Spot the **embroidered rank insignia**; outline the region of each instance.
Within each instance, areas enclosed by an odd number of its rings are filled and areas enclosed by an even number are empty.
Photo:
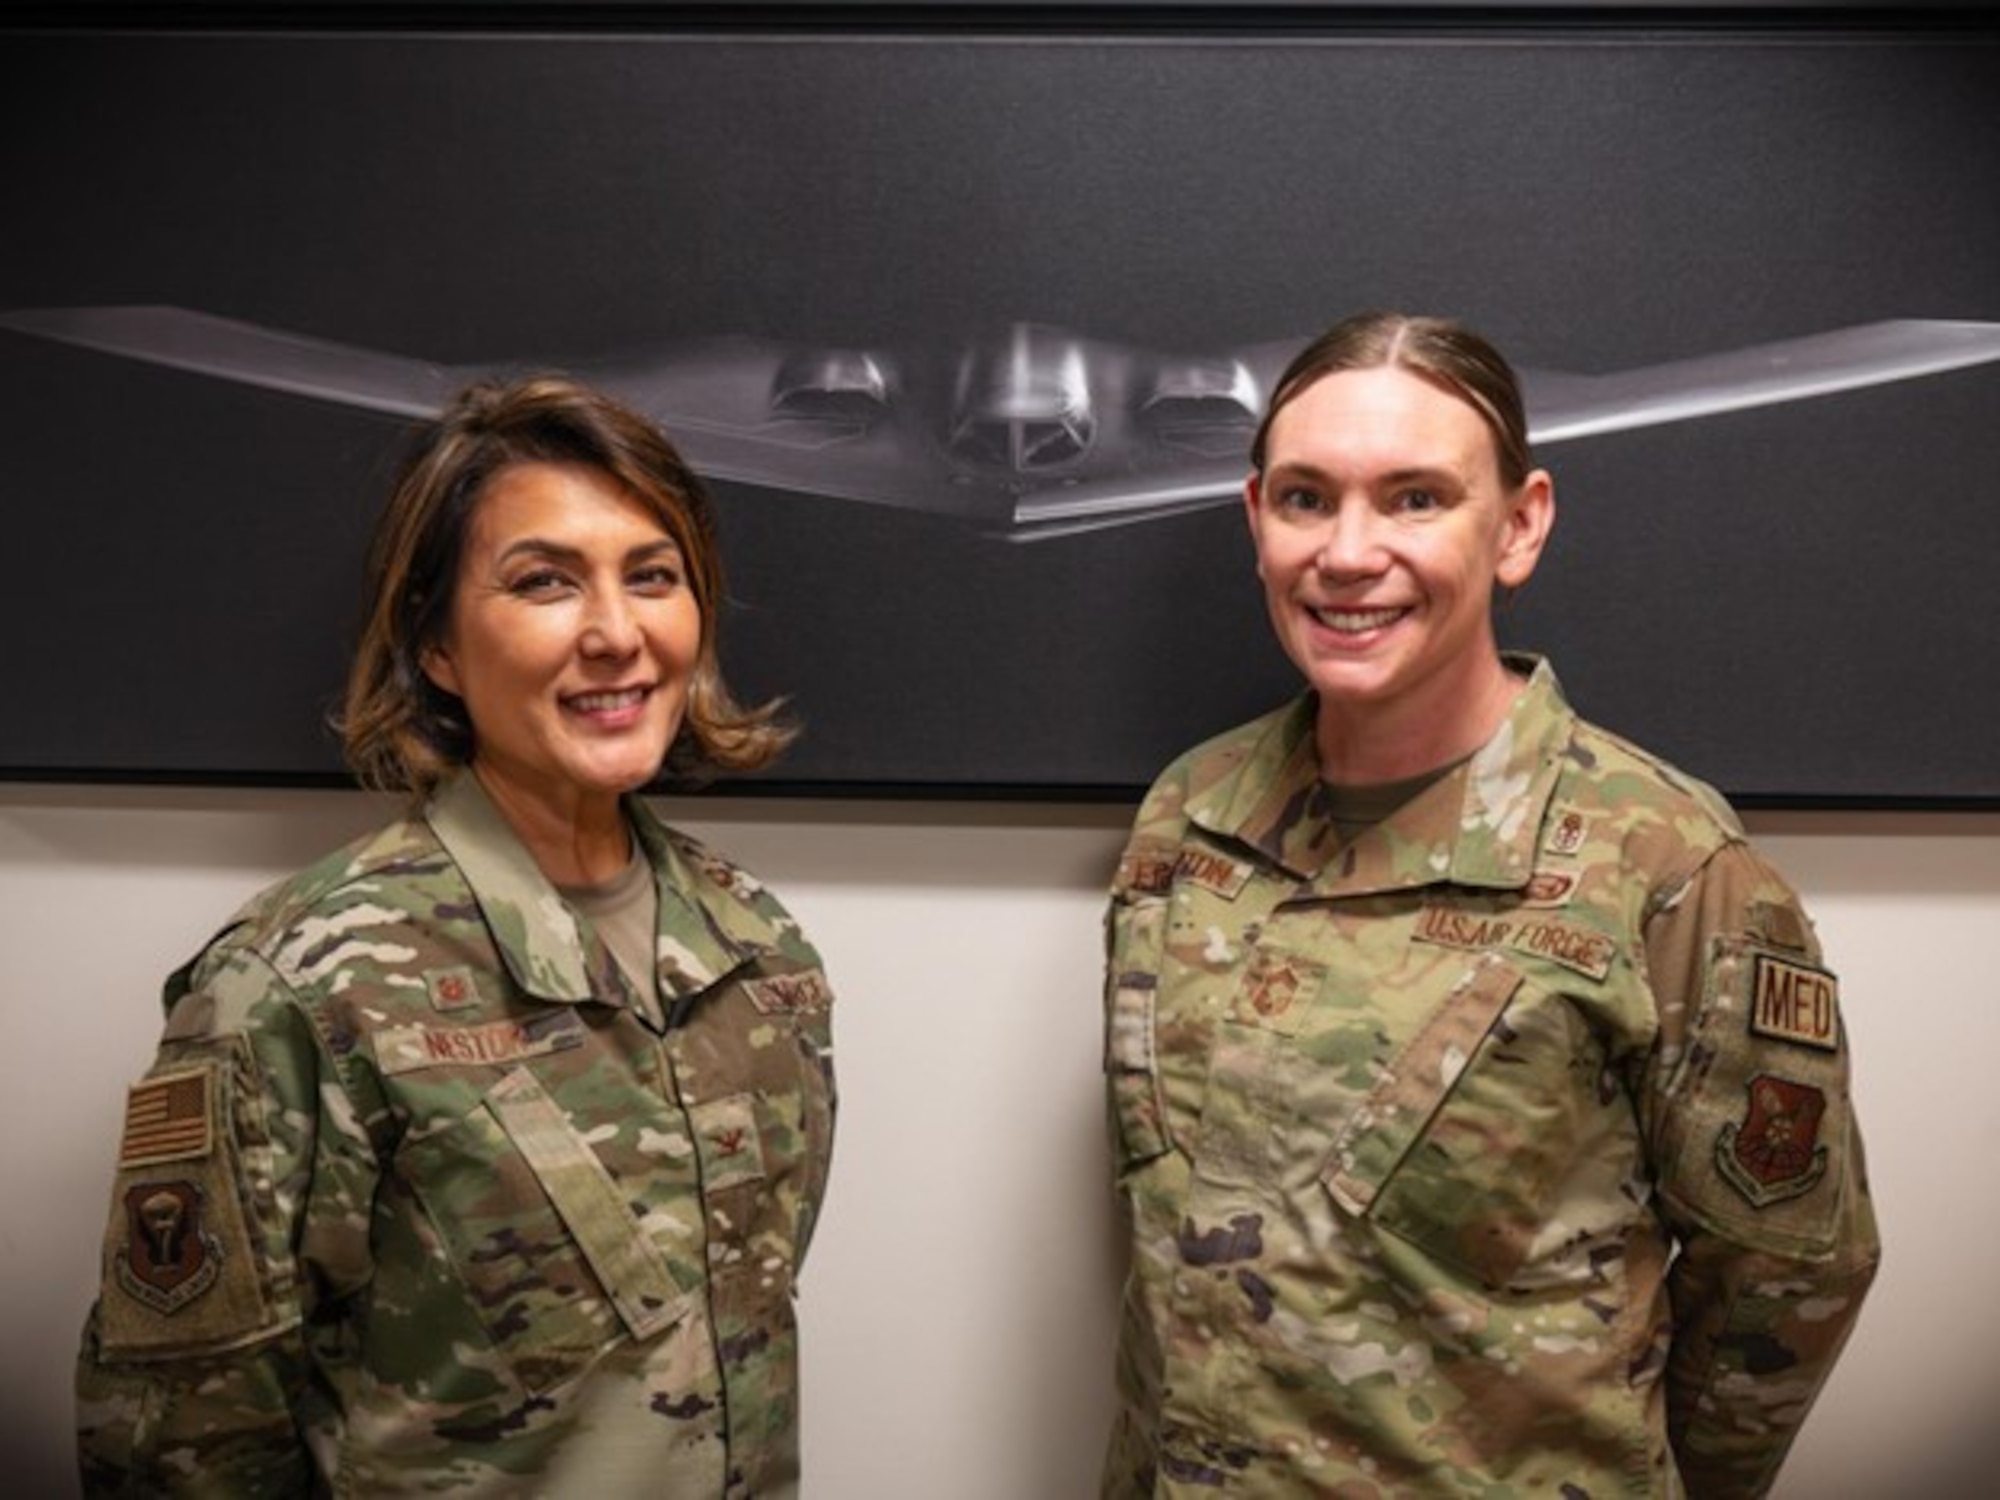
[[[748,1095],[734,1095],[700,1105],[689,1113],[695,1130],[704,1195],[766,1177],[760,1134],[752,1102]]]
[[[1564,810],[1548,827],[1543,840],[1543,850],[1551,855],[1574,856],[1583,848],[1588,832],[1588,824],[1583,815],[1573,810]]]
[[[1295,1011],[1302,1011],[1315,995],[1325,974],[1324,966],[1293,954],[1260,952],[1253,958],[1241,987],[1231,1004],[1231,1018],[1239,1022],[1290,1031]]]
[[[1748,1108],[1742,1121],[1725,1125],[1717,1135],[1716,1158],[1720,1174],[1758,1208],[1801,1196],[1816,1186],[1826,1172],[1827,1149],[1818,1144],[1819,1127],[1826,1108],[1822,1090],[1765,1074],[1755,1077],[1747,1084]]]
[[[138,1183],[125,1192],[126,1242],[116,1261],[115,1273],[120,1286],[135,1299],[161,1314],[173,1315],[214,1286],[221,1272],[222,1251],[203,1226],[203,1196],[191,1181]]]
[[[129,1090],[119,1157],[120,1169],[207,1157],[213,1145],[210,1102],[211,1070],[199,1069],[155,1076],[133,1085]]]
[[[717,885],[741,899],[749,899],[761,893],[765,889],[754,876],[709,851],[704,851],[695,863],[701,872]]]
[[[791,1016],[823,1013],[829,1010],[832,1002],[830,989],[823,975],[816,971],[809,970],[791,974],[773,975],[744,981],[744,990],[757,1010],[766,1015],[778,1014]]]
[[[443,1014],[475,1007],[479,1001],[479,990],[470,969],[454,969],[426,974],[426,985],[433,1008]]]
[[[1835,1053],[1839,1047],[1836,979],[1824,970],[1759,952],[1755,954],[1748,1026],[1755,1035]]]

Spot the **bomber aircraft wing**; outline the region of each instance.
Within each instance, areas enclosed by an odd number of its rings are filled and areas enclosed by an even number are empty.
[[[1247,471],[1249,442],[1271,388],[1299,343],[1279,340],[1215,353],[1167,354],[1087,338],[1043,324],[1019,323],[946,349],[823,347],[734,335],[690,340],[659,350],[573,360],[438,364],[175,307],[113,306],[0,310],[0,328],[333,404],[419,420],[437,414],[455,391],[474,379],[557,369],[589,382],[657,421],[704,476],[786,491],[943,514],[1012,540],[1035,540],[1135,523],[1235,500]],[[1547,443],[1814,397],[2000,360],[2000,323],[1899,319],[1596,376],[1522,370],[1533,441]]]

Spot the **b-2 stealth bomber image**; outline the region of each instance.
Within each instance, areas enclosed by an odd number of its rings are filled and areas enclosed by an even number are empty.
[[[657,421],[705,477],[824,497],[955,516],[992,535],[1025,542],[1146,521],[1236,500],[1248,469],[1248,445],[1272,385],[1303,338],[1184,353],[1147,351],[1028,321],[952,345],[927,348],[813,347],[748,336],[719,336],[609,357],[441,365],[173,306],[98,306],[0,311],[0,328],[323,402],[417,419],[435,415],[455,391],[474,379],[555,369],[586,380]],[[1534,443],[1551,444],[1929,376],[2000,359],[2000,323],[1912,319],[1875,322],[1605,374],[1521,370]]]

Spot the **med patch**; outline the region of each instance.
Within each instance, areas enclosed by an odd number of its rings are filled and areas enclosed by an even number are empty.
[[[1754,954],[1748,1026],[1758,1036],[1828,1052],[1840,1050],[1836,978],[1823,969],[1769,953]]]

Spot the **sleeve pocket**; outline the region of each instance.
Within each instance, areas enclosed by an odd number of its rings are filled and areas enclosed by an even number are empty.
[[[1663,1191],[1678,1209],[1739,1244],[1781,1255],[1810,1258],[1829,1254],[1836,1245],[1853,1145],[1844,1039],[1833,976],[1793,953],[1776,951],[1744,938],[1718,938],[1709,953],[1701,1014],[1681,1067],[1669,1088],[1673,1103],[1663,1137]]]
[[[1114,901],[1107,920],[1109,953],[1105,1013],[1104,1063],[1121,1172],[1162,1155],[1171,1147],[1159,1078],[1155,1032],[1157,977],[1167,905],[1165,898]]]
[[[271,1189],[271,1151],[256,1064],[240,1038],[222,1047],[167,1052],[149,1075],[129,1089],[114,1197],[105,1236],[99,1326],[104,1357],[120,1359],[173,1358],[231,1348],[299,1321],[290,1263],[277,1249],[285,1243]]]

